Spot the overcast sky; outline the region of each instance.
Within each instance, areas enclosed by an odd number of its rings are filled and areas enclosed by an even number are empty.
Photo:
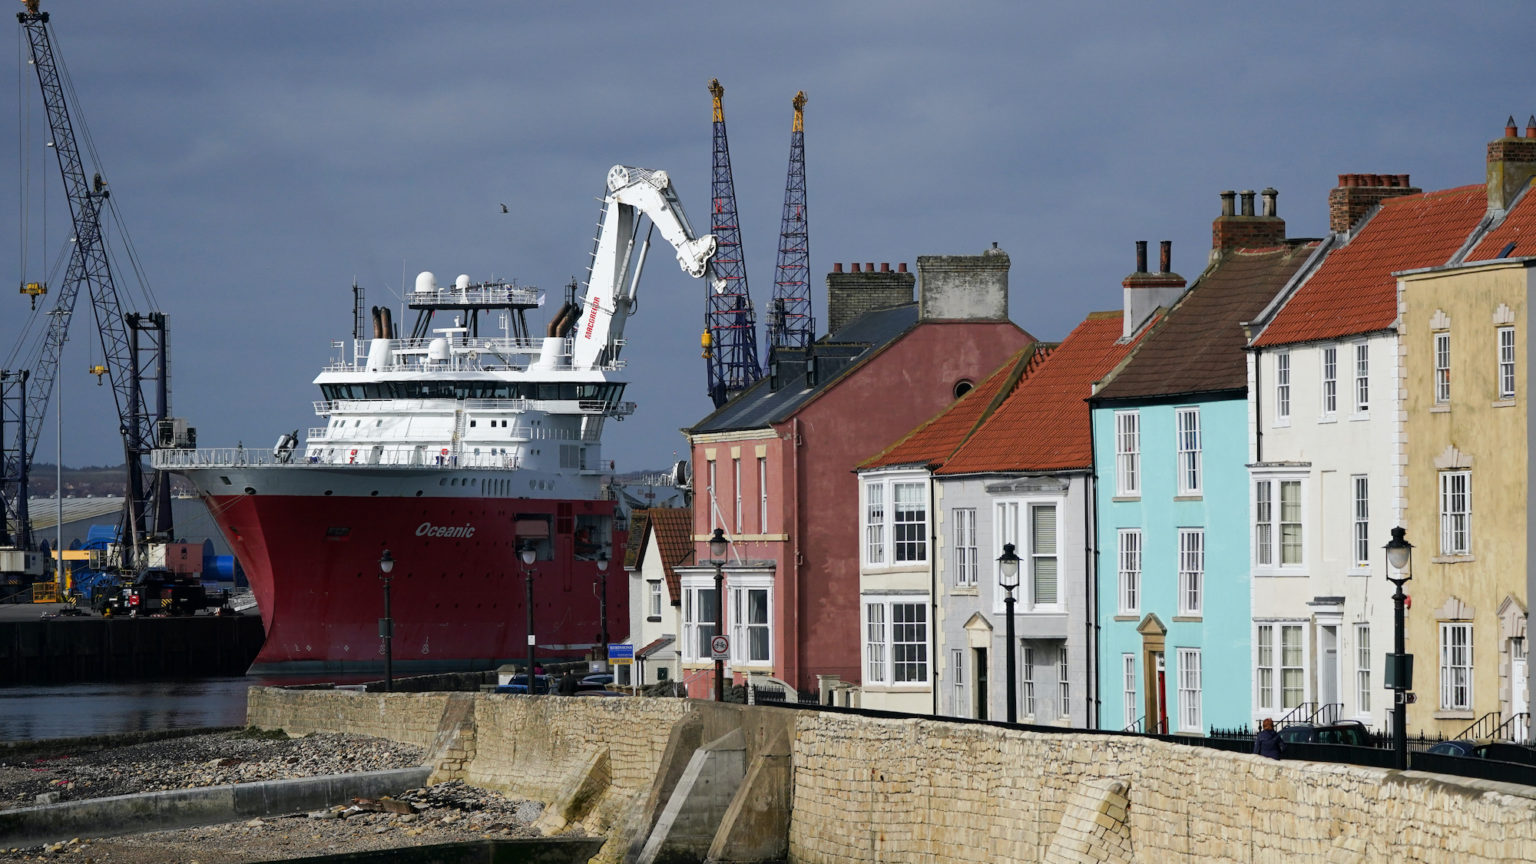
[[[123,2],[116,0],[42,0],[84,118],[106,177],[158,304],[171,320],[173,411],[198,427],[201,446],[269,446],[283,432],[315,426],[313,377],[350,330],[351,282],[360,281],[370,304],[393,304],[418,271],[516,279],[552,291],[586,270],[605,172],[616,162],[668,170],[697,229],[707,229],[712,134],[708,80],[722,80],[750,288],[761,308],[771,294],[794,92],[804,89],[810,243],[816,316],[825,321],[825,275],[835,262],[910,262],[926,254],[976,254],[995,241],[1012,256],[1010,315],[1040,339],[1060,339],[1091,310],[1118,308],[1137,240],[1173,240],[1173,269],[1192,279],[1204,268],[1220,190],[1276,187],[1290,236],[1321,236],[1327,229],[1327,193],[1341,173],[1408,173],[1425,190],[1484,182],[1484,144],[1536,110],[1536,54],[1529,50],[1536,3],[1133,3],[827,2],[721,3]],[[645,271],[639,312],[626,331],[633,418],[608,428],[604,454],[624,470],[664,468],[685,445],[678,431],[709,412],[698,345],[704,290],[658,249]],[[68,221],[35,80],[17,27],[6,98],[20,109],[0,112],[8,168],[0,260],[14,281],[60,281]],[[102,354],[82,296],[64,357],[65,465],[114,464],[122,458],[110,393],[84,370]],[[25,297],[0,295],[0,361],[29,322]],[[149,308],[118,258],[125,308]],[[51,418],[37,460],[54,460]]]

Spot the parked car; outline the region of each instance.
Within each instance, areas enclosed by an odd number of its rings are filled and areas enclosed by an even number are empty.
[[[1439,742],[1429,748],[1427,752],[1432,754],[1484,759],[1530,765],[1536,765],[1536,748],[1527,745],[1509,741],[1487,741],[1481,742],[1459,739]]]
[[[1285,743],[1313,743],[1358,746],[1371,746],[1370,736],[1365,726],[1357,721],[1341,721],[1337,723],[1324,725],[1304,724],[1290,724],[1278,730]]]
[[[1475,741],[1457,739],[1438,742],[1424,751],[1430,754],[1463,757],[1477,757],[1481,754],[1476,753],[1475,749],[1477,745]]]
[[[528,694],[527,674],[521,674],[513,675],[508,684],[499,685],[494,692],[506,694]],[[534,695],[550,694],[550,679],[548,675],[535,675]]]
[[[590,674],[580,679],[577,686],[578,692],[584,691],[601,690],[607,689],[614,681],[614,675],[607,673]]]

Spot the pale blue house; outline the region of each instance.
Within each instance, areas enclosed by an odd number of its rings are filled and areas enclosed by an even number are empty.
[[[1284,239],[1284,222],[1273,216],[1273,199],[1266,193],[1266,216],[1252,216],[1251,193],[1245,193],[1245,215],[1233,216],[1230,193],[1224,193],[1224,215],[1216,221],[1214,263],[1192,287],[1171,299],[1183,281],[1166,272],[1134,274],[1126,279],[1126,337],[1141,325],[1152,328],[1122,365],[1099,383],[1091,400],[1097,507],[1098,686],[1101,728],[1197,734],[1251,723],[1252,646],[1249,569],[1248,378],[1243,323],[1257,316],[1307,258],[1314,246]],[[1167,306],[1161,318],[1146,326],[1153,304]]]

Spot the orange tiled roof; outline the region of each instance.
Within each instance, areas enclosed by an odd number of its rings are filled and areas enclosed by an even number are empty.
[[[1464,260],[1468,263],[1502,258],[1531,256],[1536,254],[1536,194],[1532,194],[1528,188],[1511,209],[1502,223],[1487,234]]]
[[[1464,244],[1487,210],[1486,187],[1478,185],[1389,199],[1351,242],[1332,252],[1308,281],[1289,299],[1253,344],[1262,347],[1332,339],[1389,329],[1397,317],[1396,283],[1392,273],[1444,264]]]
[[[658,552],[663,564],[670,602],[673,606],[681,602],[680,579],[675,567],[692,562],[694,555],[694,545],[691,538],[692,512],[687,508],[651,508],[647,512],[658,546]]]
[[[1034,342],[1024,347],[965,395],[885,450],[858,466],[861,470],[902,465],[922,465],[928,468],[940,463],[952,453],[990,413],[1004,397],[1038,369],[1055,348],[1055,344]]]
[[[1092,312],[1056,349],[1039,370],[1028,377],[935,472],[940,475],[1011,471],[1042,471],[1090,468],[1092,463],[1091,417],[1089,402],[1093,384],[1113,369],[1141,338],[1121,344],[1122,312]],[[1143,327],[1142,335],[1152,328]]]

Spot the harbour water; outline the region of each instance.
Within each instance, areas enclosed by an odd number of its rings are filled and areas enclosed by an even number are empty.
[[[250,687],[274,683],[295,684],[293,677],[278,680],[254,676],[237,677],[78,683],[55,685],[15,686],[0,688],[0,741],[36,740],[208,726],[239,726],[245,723],[246,694]]]

